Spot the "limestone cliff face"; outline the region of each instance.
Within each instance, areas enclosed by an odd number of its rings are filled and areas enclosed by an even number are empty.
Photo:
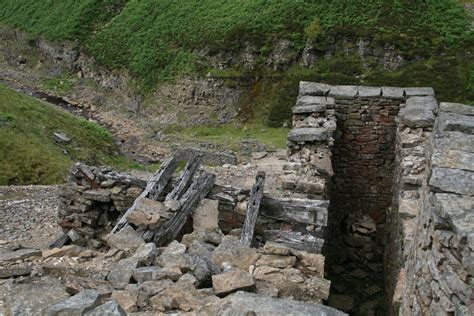
[[[196,51],[211,67],[220,71],[232,73],[233,69],[242,69],[233,76],[216,77],[210,73],[204,76],[196,75],[177,78],[172,82],[161,84],[154,93],[146,97],[140,93],[140,86],[126,69],[111,70],[98,64],[85,50],[79,42],[49,42],[40,38],[33,38],[22,32],[3,26],[0,29],[0,35],[4,43],[1,48],[9,64],[24,70],[35,72],[51,78],[73,74],[83,81],[93,82],[97,88],[87,86],[87,93],[78,93],[75,86],[68,97],[80,103],[110,103],[134,112],[154,117],[160,125],[173,124],[187,126],[232,122],[238,115],[243,97],[253,99],[252,85],[260,80],[258,70],[265,69],[278,72],[286,70],[297,63],[303,67],[311,67],[318,61],[330,59],[339,54],[355,54],[361,57],[364,64],[374,61],[387,69],[399,69],[406,61],[405,57],[392,45],[381,45],[370,39],[332,38],[329,44],[323,45],[309,42],[301,54],[292,41],[285,39],[275,39],[266,51],[259,50],[249,42],[239,50],[220,51],[214,52],[207,49]],[[20,63],[19,59],[25,59],[25,63]],[[25,55],[33,56],[26,60]]]

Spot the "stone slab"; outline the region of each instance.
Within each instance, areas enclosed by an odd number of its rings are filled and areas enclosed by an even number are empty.
[[[200,310],[204,314],[211,314],[227,316],[234,315],[308,315],[341,316],[346,314],[333,308],[319,304],[306,303],[304,302],[288,299],[282,299],[245,292],[238,292],[229,296],[217,303],[217,306],[205,306],[206,310]]]
[[[298,129],[293,129],[288,135],[288,140],[296,142],[303,142],[322,141],[326,141],[328,138],[328,134],[326,129],[324,128],[296,128]]]
[[[309,95],[316,96],[320,96],[327,95],[330,90],[331,90],[331,86],[327,84],[321,83],[315,83],[311,82],[301,81],[299,87],[299,95],[302,96]]]
[[[382,89],[379,87],[373,87],[363,86],[359,86],[358,89],[358,96],[361,98],[374,98],[381,97],[382,93]]]
[[[459,132],[446,132],[434,135],[433,143],[436,150],[444,151],[449,150],[460,150],[466,152],[474,153],[474,135],[470,135]]]
[[[467,105],[458,103],[442,102],[440,104],[440,112],[447,112],[473,116],[474,114],[474,105]]]
[[[332,86],[331,91],[330,89],[329,95],[330,97],[339,98],[356,98],[358,94],[358,90],[357,86],[345,85],[341,85],[337,86]]]
[[[247,290],[251,291],[255,289],[255,283],[252,276],[248,272],[237,269],[235,270],[212,276],[212,282],[214,293],[218,296],[224,296],[230,293],[235,292],[239,290]]]
[[[409,108],[415,108],[428,109],[434,112],[437,112],[438,106],[438,104],[435,98],[431,96],[413,96],[415,97],[411,97],[406,100],[406,107]]]
[[[398,116],[401,123],[409,127],[413,128],[426,127],[430,127],[434,125],[435,119],[434,112],[428,109],[418,108],[412,108],[406,107],[401,109]]]
[[[50,282],[33,283],[25,284],[12,284],[8,289],[5,299],[5,309],[7,315],[47,315],[50,308],[54,305],[69,298],[69,294],[66,292],[66,288],[58,281],[55,280]]]
[[[127,314],[126,313],[118,303],[114,300],[111,300],[97,307],[93,310],[89,312],[85,313],[85,316],[124,316]]]
[[[314,104],[316,105],[299,106],[293,107],[292,110],[293,114],[316,113],[325,112],[327,108],[325,104]]]
[[[402,100],[405,99],[404,92],[406,91],[402,88],[396,87],[382,87],[382,96],[383,98],[392,99]]]
[[[23,260],[28,258],[37,256],[41,256],[42,253],[41,250],[33,249],[18,249],[20,250],[6,252],[4,253],[0,253],[0,262],[5,261],[12,261]]]
[[[433,168],[431,177],[429,181],[429,185],[434,192],[444,192],[460,194],[465,195],[474,195],[474,172],[456,169],[453,169],[436,167]]]
[[[405,92],[405,95],[408,99],[408,97],[417,96],[434,96],[435,93],[433,88],[429,87],[410,87],[408,88],[404,88]]]
[[[436,214],[450,223],[457,234],[464,237],[474,233],[474,197],[461,196],[456,194],[440,193],[430,196],[430,203],[433,207]]]
[[[143,244],[145,243],[141,236],[130,226],[126,226],[125,228],[116,233],[109,236],[108,240],[108,244],[112,247],[116,248],[123,251],[130,252],[134,251]]]
[[[460,150],[445,150],[442,148],[436,148],[436,149],[432,156],[432,166],[438,167],[467,170],[474,171],[474,153],[465,152]]]
[[[87,312],[92,310],[100,304],[100,292],[90,289],[86,289],[64,301],[54,305],[49,311],[49,316],[79,316],[83,315]]]
[[[442,132],[451,131],[455,131],[460,132],[465,134],[474,135],[474,116],[470,116],[453,113],[443,113],[438,116],[437,122],[437,130]]]
[[[319,104],[334,104],[334,98],[328,98],[324,96],[301,96],[297,98],[296,106],[303,106]]]

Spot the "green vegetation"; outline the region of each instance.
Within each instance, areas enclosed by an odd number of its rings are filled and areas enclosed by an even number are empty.
[[[284,123],[290,123],[291,115],[291,109],[294,105],[298,93],[299,81],[305,81],[322,82],[330,84],[347,85],[389,86],[407,87],[428,86],[435,88],[437,101],[459,102],[469,104],[474,104],[474,64],[471,56],[465,56],[460,53],[441,56],[435,56],[423,61],[412,61],[398,71],[388,71],[379,65],[375,65],[367,69],[363,67],[361,57],[353,55],[342,55],[326,60],[320,61],[312,69],[306,69],[295,65],[287,71],[283,73],[281,78],[277,81],[261,82],[264,99],[259,102],[266,104],[266,125],[279,128]],[[254,107],[249,104],[245,107],[255,111]],[[246,115],[252,117],[251,113]]]
[[[75,117],[69,113],[27,96],[22,95],[0,84],[0,166],[0,185],[23,184],[50,184],[63,182],[68,169],[75,161],[83,161],[87,163],[111,165],[120,169],[143,167],[117,154],[117,150],[112,137],[108,131],[96,124]],[[61,144],[55,142],[53,133],[62,132],[72,140],[69,144]]]
[[[287,128],[264,128],[263,126],[256,124],[238,125],[226,124],[228,125],[210,126],[203,126],[183,128],[176,126],[172,126],[165,130],[165,133],[178,136],[179,138],[191,141],[195,140],[200,141],[210,141],[214,143],[224,145],[228,148],[235,150],[240,150],[240,140],[245,139],[252,139],[257,140],[271,148],[275,149],[286,148],[286,139],[289,129]]]
[[[21,0],[0,0],[0,20],[13,26],[29,32],[32,34],[43,36],[50,40],[67,40],[82,39],[88,37],[91,33],[113,17],[120,9],[125,4],[126,0],[41,0],[37,1]]]
[[[161,82],[185,75],[209,75],[237,81],[265,77],[252,86],[242,102],[241,119],[246,122],[279,126],[288,121],[300,79],[338,84],[391,85],[402,86],[433,86],[439,99],[469,103],[474,101],[474,67],[472,61],[473,35],[470,18],[464,10],[460,1],[452,0],[202,0],[80,0],[0,0],[0,21],[51,40],[80,40],[83,47],[100,63],[112,69],[127,69],[133,76],[132,87],[149,94]],[[396,71],[385,70],[375,63],[364,67],[357,56],[337,56],[328,61],[320,59],[312,69],[302,69],[297,63],[287,71],[273,71],[265,65],[266,58],[279,38],[292,40],[295,52],[299,55],[308,42],[322,52],[336,39],[354,40],[362,37],[380,43],[381,47],[388,44],[393,45],[409,61],[405,67]],[[232,53],[239,52],[249,44],[258,52],[256,69],[246,71],[238,63],[224,70],[212,68],[205,56],[219,52]],[[67,82],[53,81],[45,83],[52,89],[64,90],[69,88]]]
[[[61,94],[67,93],[71,91],[73,87],[73,81],[67,76],[62,76],[50,78],[49,78],[43,82],[42,86],[44,90],[50,91]]]
[[[203,0],[199,1],[189,0],[83,0],[79,1],[67,0],[0,0],[0,20],[33,33],[54,40],[81,39],[99,62],[111,68],[127,68],[142,84],[141,88],[145,90],[153,89],[157,82],[186,74],[203,73],[209,68],[195,50],[207,50],[211,53],[222,50],[230,51],[240,49],[247,43],[251,43],[264,54],[276,38],[292,39],[297,51],[301,51],[308,39],[316,40],[322,48],[328,36],[349,34],[366,35],[402,45],[409,44],[411,49],[425,49],[458,44],[473,36],[469,29],[470,22],[459,2],[454,0],[296,0]]]

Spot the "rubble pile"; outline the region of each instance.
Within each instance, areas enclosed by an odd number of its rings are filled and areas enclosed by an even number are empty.
[[[71,170],[68,180],[60,194],[61,202],[59,209],[59,224],[67,234],[64,238],[80,245],[87,245],[93,248],[99,248],[104,245],[107,234],[121,215],[130,207],[146,186],[147,180],[117,172],[108,167],[99,167],[87,166],[78,162]]]
[[[329,315],[344,315],[336,310],[318,304],[328,298],[330,282],[324,279],[324,259],[322,255],[298,251],[277,243],[267,242],[263,248],[257,249],[244,246],[236,238],[224,235],[218,230],[195,229],[191,234],[183,236],[181,242],[174,241],[165,247],[158,247],[153,243],[146,243],[137,239],[127,230],[122,230],[115,234],[107,253],[88,250],[76,245],[42,251],[22,249],[0,255],[0,261],[9,267],[10,275],[1,274],[1,278],[11,277],[5,299],[6,313],[20,314],[27,309],[41,314],[60,315],[122,315],[137,313],[193,312],[199,314],[218,314],[229,308],[233,311],[271,311],[274,304],[284,303],[297,306],[296,310],[315,311]],[[22,272],[12,266],[21,261],[30,262],[34,267],[26,272]],[[242,297],[247,297],[249,301],[260,300],[268,305],[258,307],[245,301]],[[42,291],[25,305],[21,300],[36,291]],[[90,270],[86,273],[82,262],[91,262]],[[53,277],[59,270],[62,274],[62,283]],[[93,260],[101,260],[108,263],[100,267]],[[115,244],[116,240],[121,240],[121,244]],[[57,265],[56,270],[48,268]]]

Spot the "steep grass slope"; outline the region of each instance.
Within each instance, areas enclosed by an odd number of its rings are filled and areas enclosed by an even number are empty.
[[[103,128],[86,120],[75,117],[69,113],[54,107],[46,103],[18,93],[0,84],[0,185],[23,184],[43,184],[62,183],[69,167],[76,161],[82,161],[95,164],[109,164],[121,168],[135,166],[130,161],[116,153],[117,149],[111,135]],[[67,144],[60,144],[55,142],[53,133],[61,132],[67,135],[72,141]]]
[[[268,93],[268,98],[262,101],[262,107],[268,109],[268,124],[278,127],[289,115],[289,98],[296,95],[297,81],[304,79],[339,84],[390,85],[405,86],[434,86],[439,99],[469,103],[474,100],[474,72],[472,52],[474,40],[470,19],[459,0],[234,0],[80,0],[0,0],[0,21],[51,40],[80,40],[87,51],[100,63],[112,69],[125,69],[133,75],[135,87],[145,93],[153,91],[160,82],[185,75],[230,75],[245,78],[267,77],[278,78],[268,83],[259,83]],[[313,69],[301,69],[298,61],[287,71],[269,69],[265,62],[277,39],[287,39],[292,41],[296,56],[300,56],[306,43],[310,40],[322,52],[333,38],[353,38],[367,37],[383,46],[390,43],[406,55],[408,62],[405,67],[396,71],[389,71],[377,64],[362,67],[362,61],[354,56],[335,56],[331,61],[319,60]],[[237,65],[231,69],[213,69],[207,57],[218,52],[241,52],[250,45],[257,50],[257,66],[250,70]],[[261,109],[253,113],[244,113],[249,117],[260,115]],[[253,104],[246,107],[257,109]]]

